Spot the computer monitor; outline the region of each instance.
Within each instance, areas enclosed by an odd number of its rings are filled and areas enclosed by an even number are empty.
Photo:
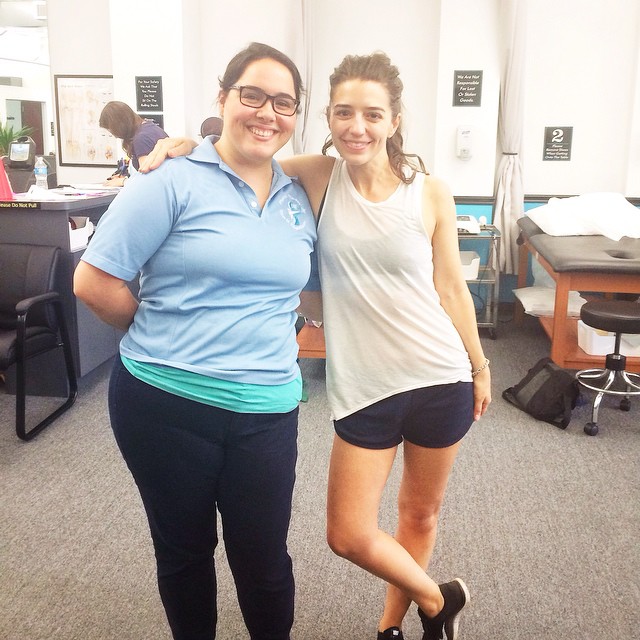
[[[14,168],[33,169],[35,162],[35,143],[29,136],[23,136],[10,143],[8,158],[10,167]]]

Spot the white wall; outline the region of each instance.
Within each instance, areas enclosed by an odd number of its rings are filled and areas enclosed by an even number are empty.
[[[113,74],[119,100],[135,103],[133,79],[137,74],[163,76],[165,126],[170,134],[197,136],[202,119],[216,112],[217,80],[231,56],[253,39],[266,42],[290,54],[300,67],[310,92],[310,107],[305,127],[304,150],[318,152],[327,133],[323,110],[328,100],[328,75],[345,54],[385,50],[400,69],[405,86],[406,149],[421,154],[428,168],[448,181],[456,195],[485,196],[493,194],[501,51],[498,0],[402,0],[392,3],[387,0],[272,0],[267,3],[256,0],[91,0],[48,0],[52,74]],[[581,0],[529,0],[523,150],[525,193],[564,195],[609,189],[640,198],[640,4],[635,0],[596,0],[586,4]],[[484,77],[481,108],[451,106],[453,71],[463,69],[483,69]],[[574,126],[571,162],[542,162],[543,138],[545,126]],[[473,158],[465,162],[455,157],[455,130],[460,123],[474,128]],[[60,168],[59,182],[102,180],[105,169]],[[309,58],[304,57],[305,46],[313,52]],[[302,30],[303,14],[310,28]]]
[[[329,78],[334,69],[347,54],[365,55],[378,50],[384,51],[398,68],[404,84],[403,101],[404,110],[402,127],[406,149],[421,155],[426,164],[431,165],[434,115],[433,85],[437,74],[438,14],[440,2],[435,0],[403,0],[403,10],[390,9],[388,0],[369,0],[366,12],[360,3],[341,0],[325,0],[321,3],[310,3],[309,20],[313,26],[312,87],[308,126],[309,130],[305,153],[319,152],[329,132],[325,112],[329,99]],[[412,32],[419,32],[421,37],[405,37]]]
[[[638,116],[633,113],[638,87],[638,53],[640,46],[640,3],[636,0],[611,0],[586,3],[582,0],[537,0],[530,4],[527,39],[528,59],[526,77],[525,131],[523,160],[526,192],[530,194],[577,194],[589,191],[616,191],[640,197],[640,181],[628,178],[628,170],[637,176],[640,171],[638,159]],[[544,126],[573,126],[573,148],[570,162],[542,162]],[[635,154],[633,171],[629,166],[630,153]],[[635,126],[634,151],[630,147]]]
[[[639,44],[636,49],[636,55],[635,93],[633,99],[630,105],[631,113],[631,124],[628,131],[629,145],[626,185],[625,193],[640,196],[640,14],[637,23],[637,29],[638,35],[635,41]]]
[[[496,144],[500,81],[499,15],[496,0],[476,0],[472,3],[461,0],[445,0],[442,2],[440,53],[438,63],[438,80],[436,89],[437,109],[434,120],[435,128],[435,142],[433,172],[443,178],[449,185],[456,196],[492,196],[494,183]],[[483,70],[481,106],[453,106],[453,77],[456,70]],[[470,159],[464,160],[457,157],[455,146],[457,129],[460,125],[470,128],[472,133],[472,154]]]
[[[184,14],[190,14],[191,5],[198,3],[193,0],[176,1],[172,0],[109,0],[112,64],[114,80],[114,100],[125,102],[136,110],[136,76],[162,76],[162,87],[164,128],[170,133],[183,131],[193,104],[199,104],[201,100],[198,81],[191,77],[187,85],[187,72],[191,67],[186,60],[191,58],[186,53],[199,49],[199,33],[195,34],[196,42],[190,41],[183,27],[188,20]]]
[[[186,130],[186,134],[199,140],[200,122],[210,115],[218,115],[217,98],[219,90],[219,79],[223,74],[228,63],[232,57],[252,41],[262,42],[283,51],[293,59],[303,75],[303,61],[300,54],[303,33],[301,26],[302,21],[301,0],[271,0],[264,2],[253,0],[234,0],[232,6],[229,2],[205,0],[200,0],[200,34],[202,50],[203,74],[200,79],[203,93],[203,101],[196,110],[198,115],[191,128]],[[293,152],[291,142],[278,155],[288,155]]]
[[[326,0],[322,2],[281,0],[264,5],[251,0],[240,0],[232,7],[218,3],[206,3],[203,7],[203,25],[224,23],[233,25],[246,16],[241,22],[242,40],[233,28],[217,31],[215,38],[203,36],[203,51],[208,62],[217,61],[219,76],[231,56],[251,40],[264,41],[288,53],[300,67],[310,99],[306,122],[300,119],[299,126],[304,126],[304,152],[318,153],[328,134],[325,112],[329,97],[329,76],[346,54],[367,54],[377,50],[384,50],[399,68],[405,87],[403,95],[403,131],[406,149],[420,155],[433,173],[442,170],[458,195],[490,195],[492,191],[498,84],[495,47],[496,0],[477,0],[470,12],[466,0],[402,0],[402,10],[390,6],[388,0],[369,0],[366,4],[341,0]],[[451,106],[453,68],[485,68],[485,95],[482,108],[472,113],[456,114]],[[477,125],[476,151],[472,161],[464,162],[455,158],[454,135],[461,118]],[[441,5],[447,9],[445,29],[452,28],[458,33],[455,38],[442,38]],[[209,93],[209,103],[215,103],[217,83]],[[302,27],[302,12],[311,29],[305,32]],[[471,50],[461,46],[462,42],[474,42]],[[438,117],[440,111],[448,121],[443,126]],[[305,47],[312,51],[308,59],[304,57]],[[289,19],[277,20],[277,15],[286,15]],[[437,91],[440,84],[445,88],[442,94]],[[286,147],[281,154],[291,152]]]
[[[47,0],[51,72],[50,89],[53,96],[53,75],[112,75],[111,33],[108,2],[104,0]],[[103,168],[59,167],[57,176],[59,184],[69,184],[75,182],[102,182],[107,176],[110,170]]]

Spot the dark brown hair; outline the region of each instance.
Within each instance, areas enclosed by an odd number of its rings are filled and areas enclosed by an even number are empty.
[[[235,55],[228,64],[225,73],[219,80],[219,84],[222,91],[227,92],[235,84],[245,71],[250,64],[256,61],[264,59],[271,59],[281,64],[287,68],[291,74],[293,79],[295,91],[295,98],[299,101],[304,90],[302,80],[299,72],[293,61],[283,53],[276,49],[265,44],[254,42],[247,47]]]
[[[107,130],[115,137],[121,139],[123,148],[131,158],[133,150],[131,147],[132,140],[138,128],[145,121],[137,114],[125,103],[118,101],[110,101],[104,107],[100,115],[99,122],[99,126]]]
[[[399,76],[398,68],[392,64],[388,56],[382,52],[376,52],[365,56],[347,55],[334,70],[330,78],[330,99],[333,100],[334,91],[341,84],[349,80],[361,80],[377,82],[386,88],[391,108],[392,119],[401,113],[402,107],[401,103],[403,84]],[[427,174],[423,161],[418,155],[405,153],[403,149],[402,120],[400,124],[392,137],[387,139],[386,147],[392,171],[399,179],[408,184],[414,180],[417,170]],[[324,155],[333,144],[330,134],[321,150]]]

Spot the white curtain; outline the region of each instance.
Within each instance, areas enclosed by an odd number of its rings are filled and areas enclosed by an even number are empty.
[[[297,0],[298,24],[297,33],[300,37],[296,41],[296,61],[301,74],[305,90],[301,100],[300,113],[292,140],[294,154],[310,153],[308,138],[307,125],[309,114],[309,106],[312,89],[313,71],[312,57],[313,47],[313,33],[311,27],[310,4],[309,0]]]
[[[504,68],[501,80],[498,129],[498,148],[499,158],[496,176],[494,224],[502,233],[502,247],[499,269],[508,274],[516,274],[518,264],[518,251],[516,242],[519,231],[516,220],[524,214],[524,201],[521,150],[523,119],[524,87],[524,69],[526,46],[526,16],[527,0],[501,0],[501,12],[504,22],[504,41],[506,45]]]

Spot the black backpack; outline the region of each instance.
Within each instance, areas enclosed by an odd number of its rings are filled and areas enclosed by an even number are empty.
[[[535,418],[549,423],[563,429],[567,427],[571,418],[571,414],[579,396],[579,384],[572,373],[558,366],[549,358],[543,358],[536,363],[519,383],[503,391],[502,397],[509,402]]]

